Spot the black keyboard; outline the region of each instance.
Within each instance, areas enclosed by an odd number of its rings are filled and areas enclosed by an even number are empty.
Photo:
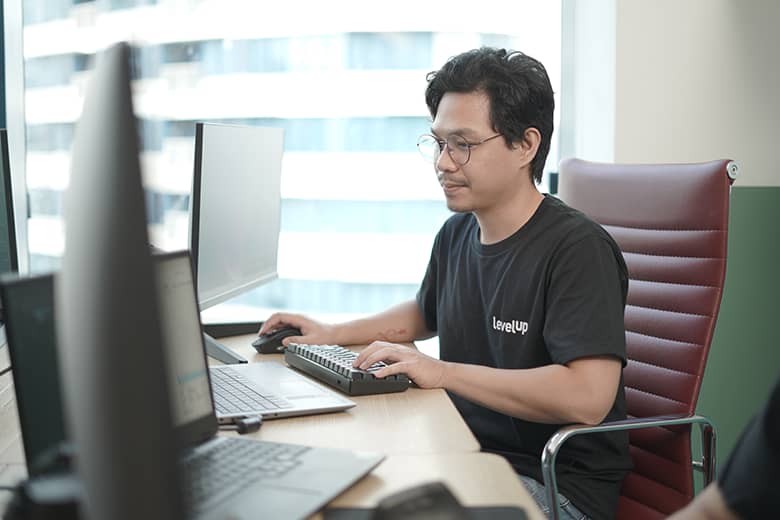
[[[343,347],[335,345],[311,345],[290,343],[285,350],[285,361],[291,366],[351,396],[398,392],[406,390],[410,384],[408,377],[402,373],[382,378],[376,378],[373,373],[386,365],[382,362],[376,363],[367,370],[353,369],[352,363],[358,354]]]
[[[190,513],[198,513],[214,506],[259,480],[264,479],[274,480],[299,464],[299,458],[311,448],[303,446],[233,438],[220,438],[218,442],[212,442],[203,447],[197,448],[180,462],[185,480],[184,499]]]

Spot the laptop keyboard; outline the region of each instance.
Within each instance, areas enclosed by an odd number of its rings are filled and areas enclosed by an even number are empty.
[[[262,479],[277,479],[297,466],[301,463],[301,456],[312,448],[304,446],[234,438],[220,438],[218,442],[199,448],[182,461],[181,468],[185,479],[184,500],[191,512],[196,513],[206,510]]]
[[[228,368],[210,371],[216,411],[218,415],[227,415],[256,410],[269,411],[290,406],[286,400],[269,392],[261,393],[255,390],[241,374]]]

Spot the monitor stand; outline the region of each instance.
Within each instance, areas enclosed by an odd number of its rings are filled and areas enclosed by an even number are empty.
[[[204,337],[206,345],[206,351],[207,355],[226,364],[235,364],[248,363],[247,359],[231,350],[231,349],[218,342],[208,334],[204,332]]]

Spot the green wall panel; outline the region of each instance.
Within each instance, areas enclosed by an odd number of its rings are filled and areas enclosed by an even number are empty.
[[[780,373],[780,264],[780,187],[733,187],[731,195],[730,222],[726,282],[720,311],[696,412],[714,419],[718,434],[717,456],[720,468],[724,464],[742,430],[752,415],[758,411]]]

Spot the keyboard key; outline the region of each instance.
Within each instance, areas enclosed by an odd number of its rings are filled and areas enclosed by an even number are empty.
[[[219,413],[239,413],[243,411],[261,410],[261,411],[278,409],[289,405],[283,398],[271,395],[264,395],[251,388],[241,375],[231,370],[211,370],[212,387],[216,408]],[[235,405],[241,403],[241,408]]]
[[[185,480],[184,494],[186,503],[194,513],[208,509],[209,504],[221,501],[243,489],[247,484],[253,482],[256,478],[278,478],[298,465],[300,457],[309,449],[308,447],[267,442],[257,442],[243,439],[225,438],[219,442],[213,443],[205,449],[199,449],[182,461],[181,465]]]

